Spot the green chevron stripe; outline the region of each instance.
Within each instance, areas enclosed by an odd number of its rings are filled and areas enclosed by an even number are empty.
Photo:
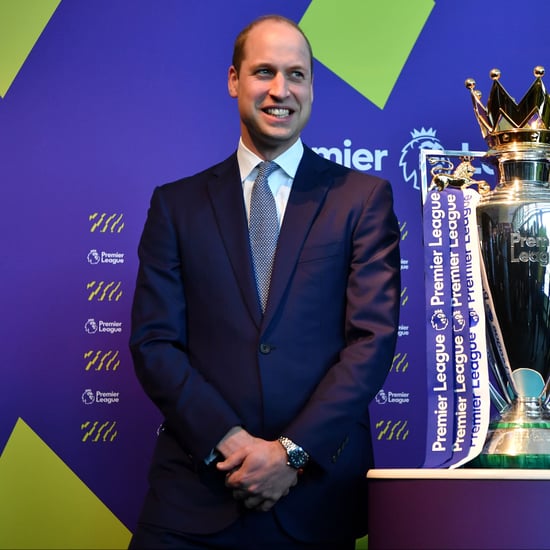
[[[60,0],[0,0],[0,97],[4,97],[29,54],[60,2]]]
[[[310,39],[316,59],[322,63],[360,93],[379,107],[383,109],[434,5],[434,0],[313,0],[300,22],[301,27]]]
[[[108,550],[128,548],[131,534],[106,506],[20,417],[0,457],[0,485],[1,489],[0,508],[0,549],[87,549],[103,549]]]

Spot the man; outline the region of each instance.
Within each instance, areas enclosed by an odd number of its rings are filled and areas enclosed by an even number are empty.
[[[368,406],[385,379],[393,357],[398,323],[399,275],[399,233],[388,182],[352,171],[322,158],[303,145],[299,135],[309,118],[313,98],[311,45],[295,23],[275,15],[254,20],[237,38],[228,80],[229,94],[237,100],[241,123],[241,138],[237,154],[199,174],[155,189],[139,248],[140,264],[132,316],[131,347],[138,379],[164,416],[149,477],[150,487],[131,548],[281,548],[350,549],[366,531],[366,472],[373,465]],[[256,196],[260,185],[269,186],[268,201],[275,202],[276,250],[274,259],[260,259],[270,245],[255,242],[263,237]],[[261,161],[276,161],[266,172],[258,167]],[[266,273],[258,274],[265,262]]]

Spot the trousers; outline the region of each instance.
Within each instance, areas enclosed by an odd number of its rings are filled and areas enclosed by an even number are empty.
[[[165,550],[169,549],[178,550],[355,550],[355,540],[316,542],[315,543],[299,541],[291,537],[282,529],[273,513],[269,512],[252,512],[242,515],[242,517],[224,530],[211,534],[188,534],[171,531],[157,526],[139,523],[129,545],[129,550],[150,550],[154,549]]]

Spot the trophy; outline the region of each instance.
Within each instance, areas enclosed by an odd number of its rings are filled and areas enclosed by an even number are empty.
[[[509,468],[550,468],[550,462],[550,225],[550,98],[543,85],[544,67],[534,68],[535,80],[520,102],[514,100],[500,83],[500,71],[494,69],[490,75],[493,82],[486,106],[482,103],[480,94],[473,79],[466,80],[466,87],[470,89],[474,110],[484,138],[490,148],[485,157],[495,165],[499,179],[492,190],[480,190],[481,198],[477,208],[477,221],[480,241],[483,287],[486,313],[488,358],[493,380],[491,384],[491,400],[498,410],[498,415],[491,420],[483,449],[470,465],[484,467]]]

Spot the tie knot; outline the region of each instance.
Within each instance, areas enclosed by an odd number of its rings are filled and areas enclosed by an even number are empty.
[[[276,163],[272,161],[262,161],[258,166],[258,174],[257,179],[263,178],[267,178],[279,167]]]

